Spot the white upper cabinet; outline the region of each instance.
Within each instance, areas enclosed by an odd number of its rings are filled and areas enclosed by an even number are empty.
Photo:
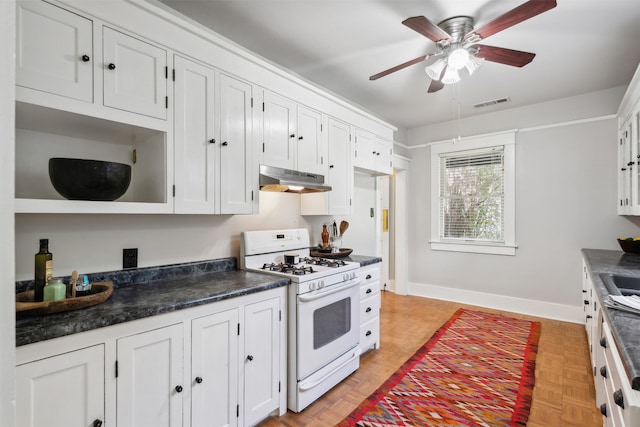
[[[618,118],[618,188],[617,209],[618,215],[640,215],[640,65],[639,65],[623,98],[617,114]]]
[[[332,187],[332,191],[320,193],[307,193],[301,195],[301,215],[352,215],[353,173],[353,156],[351,140],[350,125],[330,117],[327,124],[328,160],[328,173],[326,177],[326,183]]]
[[[382,138],[361,129],[356,129],[355,135],[355,145],[354,166],[359,170],[376,175],[387,175],[393,173],[392,158],[392,152],[393,142]]]
[[[268,91],[264,91],[263,97],[262,164],[305,172],[326,175],[327,171],[325,162],[326,150],[322,135],[322,113],[296,103],[291,100]]]
[[[174,133],[175,190],[174,213],[215,213],[216,160],[217,134],[215,127],[215,73],[213,69],[178,56],[174,57],[175,80]]]
[[[252,151],[252,109],[251,105],[252,93],[252,85],[221,73],[220,81],[220,214],[250,214],[254,212],[257,188],[253,184],[253,177],[258,171],[258,166],[254,166]]]
[[[326,155],[324,151],[324,146],[322,138],[322,114],[298,104],[297,109],[297,134],[295,140],[295,146],[297,162],[296,169],[305,172],[320,174],[326,176],[326,167],[324,163]]]
[[[167,61],[167,52],[160,48],[104,26],[103,31],[103,47],[104,105],[153,117],[163,119],[167,118],[168,101],[167,96],[167,80],[168,76]]]
[[[295,134],[296,106],[295,102],[268,91],[264,91],[263,96],[263,147],[262,164],[289,169],[295,169]]]
[[[83,101],[93,102],[93,21],[43,1],[17,2],[16,84],[21,86]]]

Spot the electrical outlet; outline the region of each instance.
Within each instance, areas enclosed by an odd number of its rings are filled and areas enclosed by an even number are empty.
[[[123,269],[132,268],[136,268],[138,261],[138,248],[131,248],[129,249],[123,249]]]

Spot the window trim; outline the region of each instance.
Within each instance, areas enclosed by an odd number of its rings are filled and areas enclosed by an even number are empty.
[[[515,255],[516,246],[515,241],[515,131],[470,137],[457,140],[431,144],[431,169],[430,173],[431,181],[431,195],[430,199],[431,207],[431,233],[430,248],[434,250],[501,255]],[[475,240],[462,241],[458,239],[452,240],[440,239],[440,208],[439,204],[440,178],[440,156],[444,154],[452,154],[457,152],[488,149],[500,146],[504,147],[504,243],[482,242]]]

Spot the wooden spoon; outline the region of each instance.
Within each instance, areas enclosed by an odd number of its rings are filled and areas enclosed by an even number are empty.
[[[73,298],[77,297],[76,296],[76,284],[79,276],[77,271],[75,270],[72,272],[70,284],[71,288],[70,296]]]
[[[341,221],[339,228],[340,230],[340,236],[341,238],[348,228],[349,226],[349,223],[346,221]]]

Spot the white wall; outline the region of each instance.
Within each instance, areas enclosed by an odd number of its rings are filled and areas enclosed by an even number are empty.
[[[14,193],[14,158],[15,60],[15,0],[0,1],[0,59],[0,77],[0,141],[0,211],[0,270],[0,282],[11,285],[14,281],[14,209],[13,205]],[[7,427],[15,425],[15,322],[14,287],[10,286],[0,286],[0,426]]]
[[[256,215],[215,216],[211,215],[122,215],[16,214],[16,280],[33,279],[33,256],[38,248],[38,238],[49,238],[54,260],[54,275],[70,275],[74,269],[81,273],[116,270],[122,269],[122,249],[138,247],[138,265],[142,267],[219,258],[239,255],[240,232],[259,229],[307,227],[305,219],[300,217],[299,194],[260,192],[260,213]]]
[[[604,93],[592,94],[461,121],[464,136],[516,128],[521,129],[516,135],[516,242],[518,246],[515,256],[503,256],[430,251],[429,185],[430,167],[428,145],[411,150],[409,213],[410,293],[418,294],[575,321],[581,321],[581,248],[618,249],[615,237],[640,235],[639,221],[616,216],[616,172],[617,122],[613,116],[623,92],[618,89]],[[446,125],[431,129],[425,128],[413,131],[413,144],[426,142],[432,133],[435,137],[433,141],[444,138]],[[545,128],[544,122],[556,125]],[[563,124],[564,119],[573,121]],[[590,118],[594,120],[575,121]]]

